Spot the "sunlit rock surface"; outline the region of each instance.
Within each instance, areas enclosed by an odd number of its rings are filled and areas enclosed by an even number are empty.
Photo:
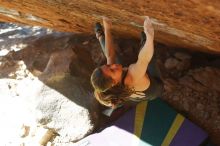
[[[72,32],[87,32],[91,33],[95,22],[100,21],[102,16],[107,16],[113,20],[113,28],[116,33],[128,37],[135,37],[139,36],[139,32],[142,28],[144,16],[147,15],[151,17],[156,31],[156,41],[172,46],[177,46],[183,48],[187,48],[217,53],[220,53],[220,11],[219,13],[220,6],[220,0],[189,0],[185,1],[173,0],[168,1],[158,0],[133,0],[125,1],[121,0],[117,1],[113,0],[89,0],[64,0],[60,1],[44,0],[22,0],[24,1],[16,0],[10,1],[0,0],[0,20],[3,21],[16,22],[34,25],[40,25],[63,31]]]
[[[71,48],[71,34],[53,32],[49,30],[38,27],[17,26],[12,24],[2,24],[0,29],[2,42],[1,42],[0,52],[2,53],[0,57],[0,110],[1,122],[0,126],[1,130],[0,134],[1,138],[0,145],[7,145],[11,144],[16,145],[38,145],[40,144],[45,145],[50,141],[57,144],[68,143],[78,140],[91,133],[98,122],[97,115],[97,103],[94,99],[88,78],[84,76],[70,76],[69,65],[72,61],[77,60],[77,54],[75,54]],[[84,72],[90,73],[84,69]],[[84,68],[82,64],[80,68]],[[81,71],[77,68],[79,73]]]

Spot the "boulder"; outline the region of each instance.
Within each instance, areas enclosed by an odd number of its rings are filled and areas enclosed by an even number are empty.
[[[156,0],[152,1],[141,0],[117,1],[110,0],[106,1],[100,0],[92,1],[80,0],[82,1],[74,0],[59,0],[55,1],[51,0],[23,0],[22,2],[19,0],[13,0],[13,3],[9,0],[1,0],[0,11],[0,21],[22,23],[32,25],[39,25],[67,32],[83,32],[92,33],[95,22],[101,21],[103,15],[113,19],[113,31],[128,38],[129,37],[138,37],[140,32],[144,28],[142,28],[144,17],[147,15],[151,17],[155,30],[155,35],[156,41],[172,46],[184,48],[188,48],[196,50],[216,53],[220,53],[220,38],[219,36],[220,32],[219,28],[220,20],[219,10],[220,6],[220,2],[217,0],[209,0],[208,2],[205,0],[169,1]]]

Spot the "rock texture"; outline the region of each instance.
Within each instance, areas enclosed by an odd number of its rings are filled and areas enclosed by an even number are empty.
[[[51,141],[57,145],[71,143],[78,140],[91,133],[94,129],[99,121],[97,114],[99,113],[97,103],[93,97],[88,77],[89,71],[85,69],[84,64],[81,64],[81,68],[75,68],[79,75],[83,71],[88,73],[86,77],[84,73],[80,76],[74,76],[70,75],[69,66],[71,62],[77,61],[77,53],[72,51],[74,41],[71,41],[73,34],[52,32],[52,31],[40,28],[20,27],[11,24],[2,24],[1,30],[7,30],[7,32],[2,32],[1,37],[5,41],[1,42],[0,57],[0,101],[1,99],[0,108],[1,123],[0,126],[1,131],[0,135],[2,138],[0,145],[40,145],[38,144],[45,145]],[[86,62],[92,67],[93,62]],[[83,53],[86,58],[91,57],[85,55],[87,53]]]
[[[105,62],[100,46],[95,36],[79,34],[61,33],[38,27],[17,26],[13,24],[4,24],[0,23],[1,30],[0,35],[0,113],[1,118],[0,131],[1,138],[0,145],[10,144],[19,145],[34,145],[38,143],[57,146],[64,145],[72,145],[76,141],[90,133],[95,132],[110,122],[114,120],[128,109],[123,108],[113,116],[109,118],[101,114],[103,107],[100,107],[91,95],[93,91],[89,82],[89,78],[91,71],[96,65],[100,65]],[[178,48],[172,49],[161,44],[155,43],[155,50],[158,54],[158,60],[163,77],[165,88],[163,99],[178,111],[208,132],[211,139],[216,145],[220,145],[220,88],[220,60],[218,55],[213,55],[186,51]],[[119,47],[117,50],[125,66],[136,61],[139,47],[139,40],[119,38],[115,40]]]
[[[151,17],[156,31],[156,41],[172,46],[177,46],[183,48],[188,48],[217,53],[220,52],[220,8],[220,4],[219,0],[189,0],[185,1],[173,0],[169,1],[157,0],[133,0],[125,1],[121,0],[117,1],[113,0],[94,0],[90,1],[86,0],[46,0],[12,0],[14,1],[6,0],[0,0],[0,20],[5,21],[22,23],[34,25],[39,25],[63,31],[74,32],[92,32],[94,23],[101,20],[101,16],[106,16],[110,18],[114,21],[114,31],[126,37],[138,37],[141,29],[143,21],[143,16],[147,15]]]
[[[177,110],[191,120],[204,128],[208,132],[211,139],[218,145],[220,144],[218,138],[216,138],[220,136],[220,94],[220,65],[220,61],[218,56],[214,57],[209,57],[204,54],[187,53],[182,51],[176,52],[169,51],[167,50],[160,59],[162,63],[161,67],[163,70],[164,85],[165,89],[164,95],[162,98],[171,105]],[[176,60],[171,62],[170,60]]]

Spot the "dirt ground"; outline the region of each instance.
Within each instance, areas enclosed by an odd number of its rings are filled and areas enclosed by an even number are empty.
[[[158,57],[158,65],[161,71],[165,89],[162,99],[164,100],[182,114],[208,132],[210,138],[216,145],[220,145],[219,136],[220,138],[220,59],[218,55],[206,54],[197,52],[193,52],[182,48],[172,48],[156,43],[155,47]],[[90,53],[94,62],[94,65],[97,66],[104,63],[105,60],[98,42],[94,36],[77,34],[57,33],[50,34],[43,31],[42,35],[37,35],[24,38],[10,39],[8,36],[12,35],[16,38],[17,31],[15,31],[1,37],[2,41],[0,43],[1,47],[1,51],[8,48],[9,52],[0,56],[0,78],[15,78],[14,76],[10,76],[11,70],[13,66],[16,66],[16,61],[23,60],[27,66],[27,68],[37,76],[36,71],[42,72],[45,68],[52,53],[69,47],[75,50],[83,49]],[[118,52],[123,59],[123,64],[126,66],[135,61],[136,59],[139,46],[139,40],[117,38]],[[12,47],[16,41],[20,43],[24,43],[28,46],[17,51]],[[81,57],[79,52],[75,52]],[[71,71],[71,64],[70,66],[70,73]],[[82,69],[82,66],[78,67]]]

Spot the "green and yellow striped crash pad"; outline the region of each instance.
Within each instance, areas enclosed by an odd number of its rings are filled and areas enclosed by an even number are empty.
[[[178,113],[172,108],[159,98],[151,101],[146,101],[139,103],[136,107],[129,111],[121,117],[114,123],[110,126],[106,128],[99,133],[93,134],[87,137],[75,144],[77,146],[162,146],[198,146],[204,142],[208,137],[207,133],[184,117]]]

